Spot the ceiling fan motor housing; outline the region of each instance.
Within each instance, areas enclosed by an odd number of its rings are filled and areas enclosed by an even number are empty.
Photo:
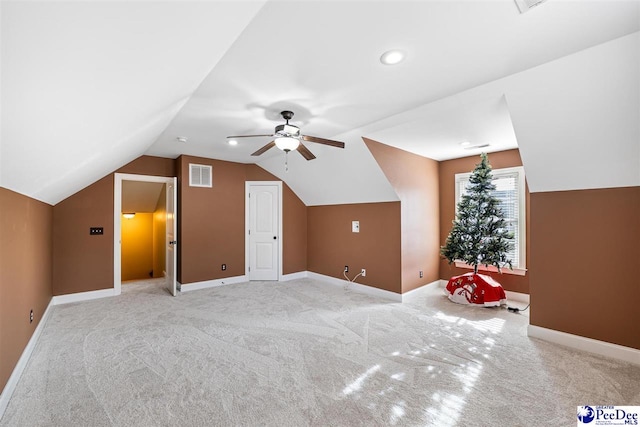
[[[287,124],[283,124],[281,125],[277,125],[275,129],[275,134],[281,136],[299,138],[300,136],[300,130],[298,127],[291,125]]]

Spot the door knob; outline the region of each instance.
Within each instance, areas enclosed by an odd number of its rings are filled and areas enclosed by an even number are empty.
[[[273,239],[276,240],[277,238],[278,237],[274,236]]]

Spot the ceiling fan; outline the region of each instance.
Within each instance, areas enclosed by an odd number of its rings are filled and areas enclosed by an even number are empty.
[[[292,150],[296,150],[307,160],[311,160],[316,158],[314,154],[301,142],[303,141],[312,142],[340,148],[344,148],[345,144],[342,142],[301,134],[300,129],[296,126],[289,124],[289,120],[293,117],[294,113],[290,111],[282,111],[281,114],[286,123],[276,126],[273,134],[250,135],[228,136],[229,139],[252,137],[274,137],[272,141],[251,154],[253,156],[259,156],[275,146],[287,153]]]

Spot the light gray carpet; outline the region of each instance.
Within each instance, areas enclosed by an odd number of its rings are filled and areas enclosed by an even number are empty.
[[[284,283],[254,282],[185,293],[173,299],[155,281],[123,286],[123,296],[52,307],[52,312],[0,425],[5,426],[312,426],[492,426],[575,425],[577,405],[640,405],[640,368],[549,344],[526,337],[527,316],[511,314],[504,308],[463,307],[448,301],[438,288],[419,291],[409,303],[391,303],[307,278]]]

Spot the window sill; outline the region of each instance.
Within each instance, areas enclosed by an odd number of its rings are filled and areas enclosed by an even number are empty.
[[[508,274],[522,276],[526,275],[527,269],[515,268],[512,270],[507,267],[501,269],[502,274]],[[478,271],[498,272],[497,268],[493,266],[487,266],[482,265],[478,266]],[[463,262],[459,261],[455,261],[455,267],[469,269],[473,270],[473,266],[471,266]]]

